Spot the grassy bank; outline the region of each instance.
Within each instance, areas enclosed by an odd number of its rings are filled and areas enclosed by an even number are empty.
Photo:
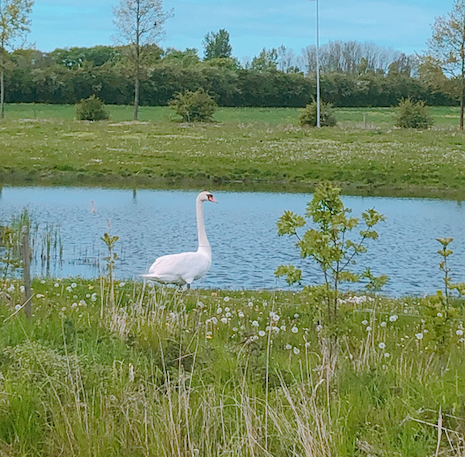
[[[298,109],[219,109],[215,115],[216,123],[188,125],[171,121],[172,111],[163,107],[142,107],[140,123],[129,122],[132,108],[119,106],[110,107],[112,121],[96,123],[73,121],[75,111],[73,106],[8,105],[7,119],[0,124],[0,179],[2,183],[53,185],[97,185],[139,187],[202,187],[265,190],[309,190],[316,182],[326,179],[341,183],[346,193],[359,194],[438,196],[462,198],[465,194],[465,135],[456,129],[459,110],[452,108],[432,108],[436,129],[427,131],[408,131],[393,129],[393,109],[342,109],[337,111],[339,127],[318,130],[302,128],[297,125]]]
[[[349,296],[341,303],[338,359],[329,360],[318,300],[305,293],[208,291],[177,292],[171,289],[142,288],[140,284],[116,283],[114,303],[106,283],[65,280],[34,282],[34,315],[30,323],[14,306],[23,301],[18,282],[2,282],[0,298],[0,455],[5,456],[199,456],[386,456],[423,457],[427,455],[463,456],[465,433],[465,346],[462,325],[465,315],[463,307],[447,308],[428,298],[395,300]]]

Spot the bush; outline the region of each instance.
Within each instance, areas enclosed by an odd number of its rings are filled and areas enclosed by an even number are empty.
[[[97,96],[93,95],[88,98],[81,100],[81,102],[76,104],[76,112],[78,120],[86,120],[95,121],[109,119],[109,115],[102,100],[100,100]]]
[[[168,103],[176,112],[179,115],[187,122],[202,121],[211,121],[217,105],[213,98],[201,88],[194,92],[188,90],[182,93],[179,93]]]
[[[403,99],[399,102],[396,122],[396,126],[403,128],[407,128],[426,129],[433,125],[433,120],[429,114],[428,109],[424,102],[425,101],[414,102],[409,98]]]
[[[311,104],[307,104],[305,108],[301,110],[301,113],[299,117],[299,121],[301,125],[307,125],[315,127],[317,126],[317,104],[315,100]],[[336,119],[333,113],[332,105],[322,102],[320,104],[320,126],[332,126],[336,125]]]

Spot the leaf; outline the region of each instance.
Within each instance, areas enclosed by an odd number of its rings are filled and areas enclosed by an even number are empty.
[[[302,271],[294,266],[292,265],[282,265],[277,268],[275,272],[275,276],[278,277],[286,276],[286,282],[290,285],[291,285],[297,282],[300,283],[302,279]]]
[[[301,216],[294,213],[290,211],[286,211],[279,219],[277,223],[278,233],[279,236],[287,235],[291,236],[292,235],[297,235],[297,228],[303,227],[305,224],[305,219]]]

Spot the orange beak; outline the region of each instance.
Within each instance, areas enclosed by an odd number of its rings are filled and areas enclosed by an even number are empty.
[[[209,196],[208,199],[210,202],[218,203],[218,201],[217,201],[212,197],[214,196]]]

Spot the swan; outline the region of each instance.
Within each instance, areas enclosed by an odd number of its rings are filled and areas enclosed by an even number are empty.
[[[148,273],[142,276],[147,279],[155,281],[164,284],[174,284],[180,286],[187,284],[188,289],[192,282],[204,276],[208,271],[211,265],[212,259],[212,254],[210,245],[205,230],[203,210],[203,202],[208,201],[218,203],[210,192],[204,191],[199,193],[196,199],[196,210],[198,234],[198,248],[196,252],[187,252],[159,257],[151,266]]]

